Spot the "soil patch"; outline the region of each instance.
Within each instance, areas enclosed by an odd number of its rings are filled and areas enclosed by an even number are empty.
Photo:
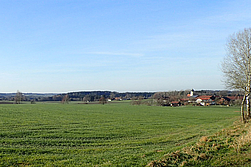
[[[0,104],[15,104],[12,102],[0,102]]]

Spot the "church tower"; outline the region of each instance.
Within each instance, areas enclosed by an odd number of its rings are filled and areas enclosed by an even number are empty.
[[[194,94],[194,89],[192,89],[190,93],[190,97],[192,97]]]

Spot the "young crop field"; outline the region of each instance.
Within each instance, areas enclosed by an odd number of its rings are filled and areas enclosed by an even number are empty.
[[[106,105],[96,104],[91,105],[77,104],[28,104],[12,105],[4,104],[0,105],[0,166],[105,166],[144,166],[154,160],[162,157],[169,152],[174,151],[188,145],[195,143],[203,136],[215,133],[222,129],[232,125],[234,121],[239,118],[238,108],[234,107],[179,107],[137,106],[130,105],[129,103],[111,103]]]

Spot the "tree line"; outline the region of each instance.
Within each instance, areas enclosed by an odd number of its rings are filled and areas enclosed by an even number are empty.
[[[129,92],[121,93],[113,91],[90,91],[72,92],[61,94],[45,94],[27,93],[23,93],[19,91],[15,92],[17,93],[0,93],[0,100],[5,101],[15,101],[20,104],[20,101],[63,101],[67,94],[68,101],[73,101],[98,101],[102,98],[114,100],[117,99],[128,100],[132,99],[136,99],[140,97],[147,98],[151,98],[154,94],[156,92]]]
[[[101,97],[104,101],[104,99],[109,100],[107,99],[114,100],[132,100],[155,99],[167,99],[167,97],[170,101],[174,101],[180,99],[185,98],[188,96],[186,95],[190,93],[190,90],[183,90],[179,91],[175,91],[157,92],[127,92],[121,93],[113,91],[87,91],[75,92],[71,92],[64,94],[45,94],[27,93],[23,93],[19,91],[15,93],[0,93],[0,100],[5,101],[15,101],[16,103],[20,103],[20,101],[63,101],[61,100],[68,101],[100,101]],[[204,95],[229,96],[242,95],[244,94],[240,91],[217,90],[197,90],[199,91],[194,91],[195,94],[200,96]]]

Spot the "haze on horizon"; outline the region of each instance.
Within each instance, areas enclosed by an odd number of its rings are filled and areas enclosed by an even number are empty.
[[[25,92],[63,92],[97,90],[105,90],[123,92],[144,91],[148,92],[153,91],[184,90],[193,88],[197,90],[202,89],[209,89],[214,90],[225,89],[221,81],[222,75],[219,65],[226,54],[225,45],[229,35],[249,27],[251,22],[251,3],[247,0],[233,0],[211,1],[202,0],[178,1],[172,0],[168,1],[160,0],[153,1],[147,0],[111,1],[105,0],[89,1],[72,1],[68,0],[58,1],[36,1],[26,0],[22,1],[8,0],[1,0],[0,5],[0,19],[1,23],[0,30],[1,35],[0,42],[0,92],[14,92],[18,90]]]

